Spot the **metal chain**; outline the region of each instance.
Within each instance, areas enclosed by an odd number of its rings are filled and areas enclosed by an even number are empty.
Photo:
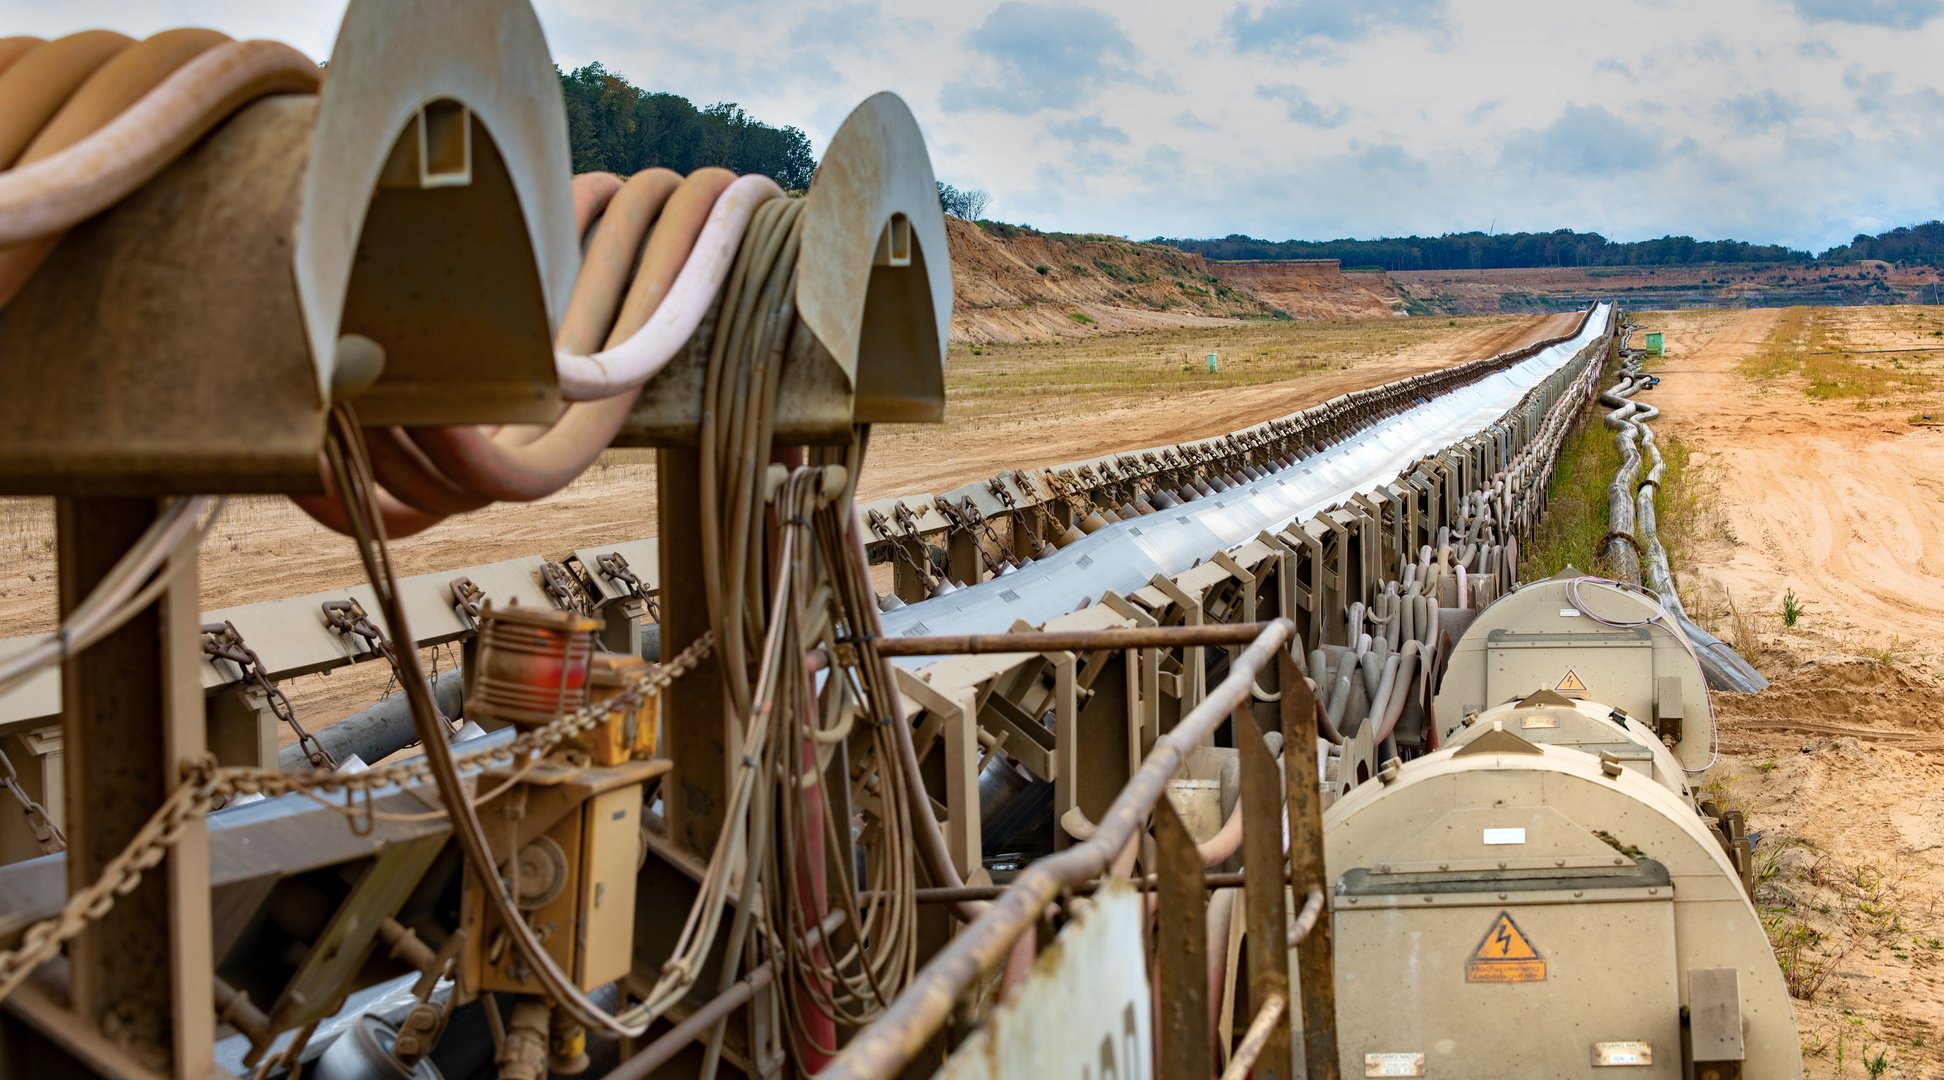
[[[979,540],[976,527],[984,525],[984,521],[968,497],[964,501],[963,508],[955,508],[941,496],[934,496],[934,502],[942,516],[946,518],[949,527],[966,533],[972,540],[972,546],[979,556],[989,577],[995,577],[1010,564],[996,558],[987,552]],[[1003,551],[1003,547],[988,527],[984,530]]]
[[[366,642],[367,650],[385,658],[396,672],[397,663],[391,644],[373,623],[355,598],[323,602],[322,609],[328,626],[341,636],[356,635]]]
[[[624,556],[619,551],[596,555],[596,569],[599,574],[614,582],[627,592],[643,602],[650,616],[659,622],[659,607],[657,601],[649,592],[647,586],[632,570]]]
[[[995,532],[988,518],[982,514],[968,496],[963,498],[961,513],[962,520],[981,530],[997,551],[1001,553],[996,561],[981,548],[980,553],[985,560],[991,574],[996,577],[1002,569],[1013,566],[1012,560],[1006,557],[1007,546]]]
[[[905,562],[911,569],[919,581],[929,588],[933,582],[932,576],[927,567],[921,565],[905,544],[899,543],[891,536],[889,523],[879,511],[872,509],[869,514],[871,528],[883,539],[889,540],[894,556]],[[915,521],[907,527],[910,537],[923,542],[917,532]],[[898,507],[902,524],[904,519],[910,517],[908,510],[900,503]]]
[[[541,567],[542,585],[543,590],[560,610],[571,611],[584,614],[578,601],[576,588],[568,571],[556,561],[544,560]]]
[[[431,772],[423,760],[378,767],[349,776],[313,770],[310,774],[241,767],[219,767],[212,756],[183,764],[183,780],[93,884],[72,893],[61,913],[28,927],[16,949],[0,951],[0,1000],[4,1000],[35,968],[57,955],[64,944],[113,909],[117,898],[133,892],[146,871],[158,865],[178,839],[188,820],[208,812],[214,800],[237,794],[336,793],[358,791],[365,791],[367,808],[372,790],[425,780]],[[696,667],[713,650],[714,634],[706,632],[668,664],[658,666],[615,697],[580,708],[549,723],[520,733],[509,743],[454,757],[455,766],[462,769],[513,759],[517,754],[539,755],[568,738],[601,724],[612,712],[641,704]]]
[[[356,635],[367,643],[367,650],[385,659],[391,667],[392,676],[384,691],[384,696],[389,696],[391,688],[401,677],[401,667],[393,645],[375,625],[354,597],[345,600],[327,601],[321,605],[329,628],[342,636]],[[432,707],[449,729],[448,741],[452,722],[439,708],[434,694]],[[465,585],[475,588],[468,580]],[[454,592],[455,600],[458,601],[458,593]],[[454,579],[456,583],[466,579]]]
[[[228,660],[237,665],[241,671],[244,681],[256,683],[265,693],[273,713],[296,733],[299,745],[313,768],[335,770],[339,764],[314,736],[303,728],[294,714],[294,709],[284,692],[263,674],[260,658],[244,641],[231,621],[218,624],[203,624],[201,628],[203,650],[207,655]]]
[[[32,798],[20,787],[14,765],[4,751],[0,751],[0,785],[19,803],[36,840],[45,855],[63,852],[67,846],[67,840],[62,830],[53,822],[44,806]]]

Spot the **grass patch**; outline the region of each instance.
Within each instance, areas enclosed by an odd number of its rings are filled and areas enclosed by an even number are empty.
[[[1543,580],[1570,565],[1589,573],[1611,576],[1596,545],[1609,528],[1607,488],[1621,460],[1612,435],[1600,421],[1606,409],[1595,402],[1582,412],[1562,451],[1549,486],[1546,512],[1520,553],[1519,568],[1522,581]]]
[[[1074,312],[1067,315],[1069,319],[1077,323],[1084,325],[1095,325],[1097,321],[1083,312]]]
[[[1614,432],[1602,422],[1608,409],[1595,400],[1582,411],[1562,451],[1549,487],[1546,513],[1519,554],[1520,581],[1544,580],[1569,565],[1590,574],[1614,578],[1615,569],[1599,550],[1600,540],[1611,528],[1607,490],[1622,461]],[[1654,434],[1665,465],[1655,501],[1656,532],[1667,555],[1671,570],[1678,575],[1686,566],[1692,546],[1707,533],[1710,520],[1705,485],[1695,480],[1690,470],[1691,450],[1681,439],[1658,431]],[[1617,363],[1610,361],[1597,385],[1604,388],[1613,384]],[[1643,454],[1640,477],[1644,478],[1651,469],[1651,458]]]
[[[1805,395],[1816,400],[1874,399],[1932,387],[1932,375],[1907,369],[1904,359],[1888,359],[1880,365],[1844,351],[1849,345],[1835,336],[1836,309],[1786,308],[1769,336],[1755,354],[1738,362],[1736,370],[1746,378],[1767,381],[1800,375]]]

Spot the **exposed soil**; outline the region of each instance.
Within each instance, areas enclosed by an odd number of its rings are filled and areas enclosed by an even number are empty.
[[[951,340],[974,345],[1043,342],[1138,330],[1235,326],[1254,319],[1363,319],[1393,315],[1381,275],[1345,276],[1333,263],[1209,263],[1196,253],[1112,236],[1051,234],[1004,225],[981,226],[953,217],[946,218],[956,294]]]
[[[1899,266],[1872,260],[1844,266],[1793,264],[1706,264],[1641,267],[1590,267],[1399,271],[1389,275],[1393,290],[1414,312],[1474,314],[1569,309],[1594,298],[1614,299],[1630,310],[1823,305],[1936,304],[1940,282],[1937,267]]]
[[[1747,654],[1774,682],[1758,694],[1716,694],[1723,757],[1709,779],[1724,808],[1745,808],[1764,880],[1758,899],[1788,981],[1792,982],[1809,1076],[1865,1076],[1879,1054],[1887,1076],[1936,1076],[1943,1070],[1944,999],[1938,993],[1944,942],[1937,906],[1944,879],[1944,572],[1944,516],[1936,475],[1944,434],[1917,419],[1938,409],[1929,373],[1938,363],[1923,353],[1853,353],[1834,361],[1848,366],[1848,382],[1816,382],[1814,354],[1847,349],[1919,349],[1944,325],[1932,308],[1874,308],[1691,312],[1646,317],[1650,328],[1665,329],[1669,348],[1660,386],[1639,396],[1664,410],[1656,429],[1684,439],[1717,514],[1691,551],[1679,585],[1692,611]],[[1781,613],[1790,591],[1804,608],[1791,627]]]

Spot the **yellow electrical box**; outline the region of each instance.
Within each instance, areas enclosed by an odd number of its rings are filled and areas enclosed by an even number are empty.
[[[624,977],[631,968],[636,883],[641,847],[639,824],[642,802],[642,786],[633,785],[598,796],[587,803],[583,817],[579,911],[580,945],[575,976],[580,987],[591,988]]]
[[[644,781],[667,770],[667,761],[629,761],[615,767],[588,766],[550,758],[531,767],[520,782],[480,805],[479,812],[496,863],[506,872],[515,905],[549,957],[581,990],[592,990],[626,975],[632,963],[635,894],[641,847],[639,830]],[[475,875],[467,875],[462,902],[462,921],[469,939],[464,962],[469,985],[485,991],[545,994],[544,986],[499,917]],[[479,786],[488,790],[511,775],[507,770],[487,770]]]

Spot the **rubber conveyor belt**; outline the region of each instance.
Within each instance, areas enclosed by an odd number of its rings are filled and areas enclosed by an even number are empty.
[[[882,614],[885,634],[903,636],[1005,633],[1018,619],[1037,625],[1068,613],[1112,590],[1125,594],[1145,586],[1156,574],[1173,577],[1220,549],[1232,548],[1265,531],[1275,533],[1357,493],[1374,490],[1423,457],[1489,428],[1539,382],[1607,332],[1611,305],[1598,305],[1574,338],[1547,348],[1513,366],[1379,422],[1349,439],[1248,484],[1157,513],[1112,524],[1053,554],[1006,575]],[[937,658],[899,659],[911,669],[925,666]]]

